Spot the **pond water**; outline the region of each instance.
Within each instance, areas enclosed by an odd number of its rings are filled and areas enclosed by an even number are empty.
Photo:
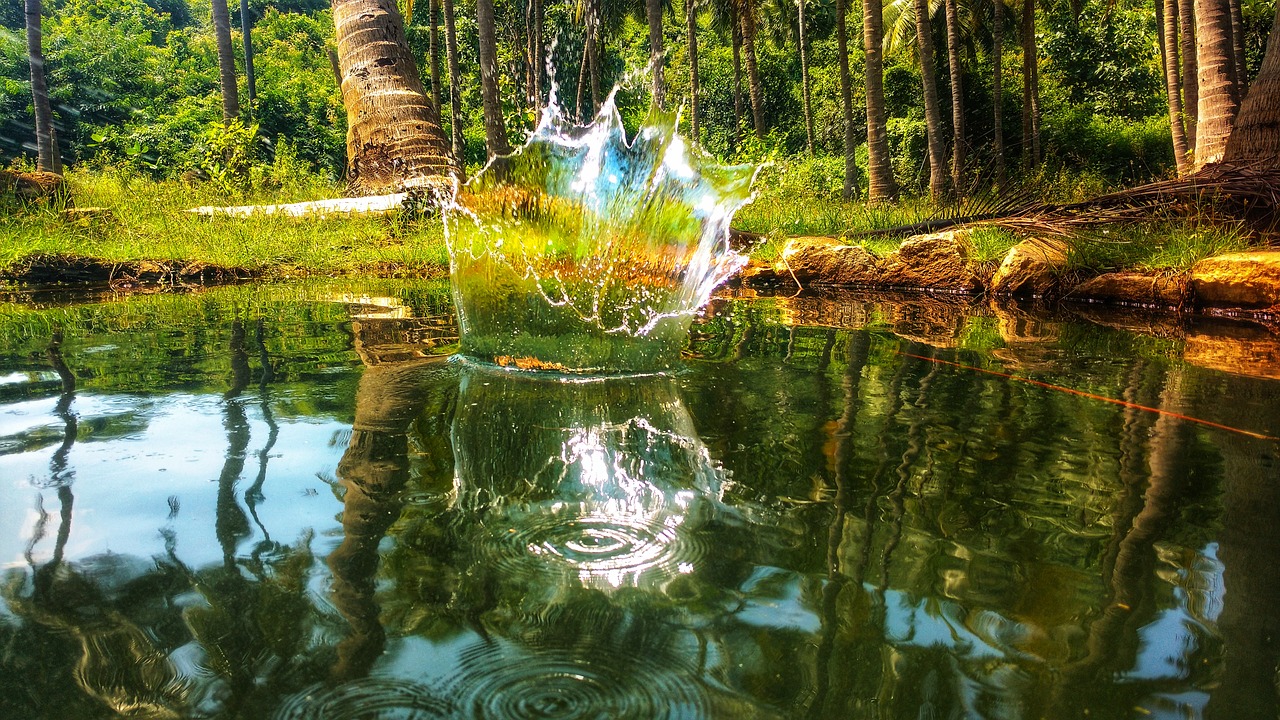
[[[598,380],[499,370],[449,357],[458,343],[447,283],[265,285],[79,302],[30,294],[0,305],[0,717],[489,718],[957,718],[1276,718],[1280,619],[1280,440],[1280,384],[1274,336],[1245,324],[1177,325],[1066,315],[934,300],[844,295],[718,299],[696,320],[682,370],[666,375]]]

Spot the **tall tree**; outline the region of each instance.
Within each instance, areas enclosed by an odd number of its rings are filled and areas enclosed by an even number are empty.
[[[239,100],[230,27],[230,19],[227,0],[212,0],[212,19],[217,49],[224,123],[228,123],[239,116]]]
[[[1196,150],[1197,125],[1199,104],[1198,99],[1197,40],[1196,27],[1195,0],[1178,0],[1180,46],[1182,63],[1183,109],[1186,140],[1188,153],[1194,154]]]
[[[808,57],[806,46],[805,0],[796,0],[798,12],[798,41],[801,64],[801,79],[806,131],[806,150],[811,157],[814,153],[814,127],[811,100]],[[847,77],[848,73],[846,53],[842,51],[841,56],[843,60],[842,77]],[[851,114],[851,101],[847,101],[846,105],[850,108],[845,122],[848,127]],[[843,34],[840,41],[843,44],[847,43]],[[844,17],[839,22],[844,25]]]
[[[1035,34],[1035,0],[1023,0],[1021,21],[1020,36],[1023,58],[1023,96],[1022,119],[1024,162],[1028,168],[1038,165],[1040,158],[1038,55]]]
[[[432,102],[438,117],[443,117],[442,102],[442,82],[440,70],[439,16],[440,12],[440,0],[430,0],[428,4],[428,11],[430,16],[429,29],[429,45],[428,54],[430,66],[429,72],[431,80]]]
[[[856,138],[853,125],[852,92],[852,81],[848,58],[847,5],[845,0],[836,0],[836,21],[837,51],[840,76],[842,115],[844,130],[843,137],[845,168],[842,195],[847,201],[857,196]]]
[[[1248,90],[1248,74],[1245,47],[1245,34],[1240,0],[1229,0],[1229,8],[1231,15],[1232,41],[1233,51],[1233,74],[1237,99],[1242,102]]]
[[[1003,74],[1004,0],[992,0],[992,37],[993,41],[992,58],[993,68],[992,85],[993,107],[993,151],[995,166],[997,188],[1003,188],[1006,181],[1006,167],[1004,154],[1003,117]]]
[[[946,162],[944,144],[942,140],[942,122],[936,75],[928,0],[914,0],[917,41],[917,49],[922,81],[925,109],[931,197],[935,202],[940,200],[947,194]]]
[[[343,99],[348,115],[348,183],[353,193],[382,193],[418,183],[426,177],[455,172],[437,114],[427,98],[413,58],[405,38],[403,22],[395,0],[332,0]]]
[[[1171,128],[1171,135],[1178,175],[1185,175],[1189,170],[1187,139],[1181,94],[1178,35],[1178,16],[1177,0],[1156,0],[1159,18],[1161,22],[1162,57],[1167,96],[1167,105]]]
[[[731,18],[733,25],[731,31],[731,38],[733,62],[734,123],[734,147],[738,147],[742,140],[743,113],[742,102],[742,61],[741,57],[742,41],[741,25],[738,19],[739,12],[736,0],[731,0]]]
[[[1272,168],[1280,167],[1280,4],[1278,4],[1262,65],[1243,102],[1236,122],[1225,150],[1224,161],[1233,162],[1260,163]]]
[[[898,189],[893,176],[887,137],[887,124],[883,82],[883,37],[884,33],[883,6],[878,0],[863,1],[863,33],[865,60],[865,85],[867,124],[868,162],[868,199],[873,202],[892,200],[897,194]],[[843,18],[840,8],[845,0],[837,0],[837,18]],[[850,162],[846,157],[846,174]],[[847,53],[841,52],[842,59],[847,57]]]
[[[747,73],[748,88],[755,134],[758,139],[763,140],[765,135],[763,103],[763,95],[757,61],[755,43],[757,27],[755,0],[736,0]]]
[[[465,149],[463,131],[463,117],[461,105],[461,76],[458,53],[456,25],[454,10],[454,0],[443,0],[446,36],[446,49],[450,78],[452,154],[458,176],[461,181],[465,163]]]
[[[1234,54],[1231,37],[1231,15],[1227,0],[1195,0],[1197,34],[1198,106],[1196,132],[1196,168],[1221,160],[1239,108],[1233,80]]]
[[[28,56],[35,122],[38,169],[43,172],[60,172],[61,168],[60,157],[52,124],[52,114],[45,72],[45,64],[42,49],[42,0],[25,0],[25,20]]]
[[[476,17],[479,39],[479,56],[484,122],[488,158],[511,153],[507,140],[498,85],[497,48],[494,7],[493,0],[476,0]]]
[[[652,74],[652,90],[653,100],[657,107],[664,107],[665,101],[664,52],[662,30],[662,0],[645,0],[645,12],[648,25],[650,50],[650,62]]]
[[[251,32],[252,24],[248,0],[240,0],[240,12],[247,96],[251,107],[256,101],[256,76],[254,70],[254,57]]]
[[[685,0],[687,31],[687,47],[690,69],[690,109],[691,131],[692,138],[695,144],[701,144],[699,121],[700,111],[700,87],[697,34],[697,5],[696,0]]]
[[[963,186],[965,155],[964,110],[960,55],[961,35],[956,0],[944,0],[944,5],[952,111],[953,146],[951,174],[952,186],[958,196]]]

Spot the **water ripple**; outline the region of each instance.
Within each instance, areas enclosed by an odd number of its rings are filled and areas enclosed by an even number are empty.
[[[351,681],[335,686],[318,684],[292,697],[279,707],[274,717],[278,720],[427,720],[454,716],[454,707],[450,700],[426,686],[406,679],[376,676]]]

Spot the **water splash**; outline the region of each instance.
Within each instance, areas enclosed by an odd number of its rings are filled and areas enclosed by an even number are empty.
[[[679,114],[653,110],[630,142],[615,102],[619,88],[614,88],[590,126],[577,126],[559,106],[554,88],[539,125],[524,146],[511,155],[493,160],[446,209],[446,226],[463,353],[499,364],[577,372],[642,372],[666,369],[678,359],[692,316],[709,300],[713,290],[747,262],[729,246],[729,224],[734,212],[750,199],[754,166],[722,166],[678,135]]]

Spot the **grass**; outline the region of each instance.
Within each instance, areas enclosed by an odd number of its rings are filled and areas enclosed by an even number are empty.
[[[439,273],[449,263],[440,222],[427,219],[417,220],[398,215],[366,218],[306,219],[266,216],[251,220],[201,217],[184,211],[194,206],[282,203],[342,196],[341,186],[317,181],[272,191],[226,196],[206,186],[190,186],[178,181],[156,181],[113,172],[95,173],[72,171],[68,175],[76,208],[103,207],[108,212],[75,216],[55,207],[36,208],[0,207],[0,273],[12,272],[33,256],[72,255],[122,263],[147,261],[196,262],[275,275],[310,274],[358,274],[380,268]]]
[[[342,186],[312,177],[275,190],[228,195],[206,185],[191,185],[175,180],[157,181],[108,169],[100,172],[73,170],[67,176],[77,208],[106,207],[105,213],[76,216],[54,207],[22,208],[0,199],[0,274],[16,275],[35,256],[75,256],[122,264],[149,262],[196,263],[252,272],[264,277],[331,276],[443,275],[449,264],[440,221],[397,215],[364,218],[304,219],[262,216],[251,220],[199,217],[184,211],[194,206],[284,203],[342,196]],[[840,200],[812,188],[764,182],[755,200],[736,214],[734,227],[766,236],[765,242],[750,251],[755,258],[771,262],[778,258],[789,237],[800,235],[844,236],[918,222],[937,213],[927,201],[918,198],[874,206]],[[1127,270],[1177,272],[1185,270],[1204,257],[1249,248],[1251,239],[1243,229],[1208,218],[1163,218],[1136,225],[1110,226],[1072,240],[1067,261],[1076,272]],[[977,228],[971,235],[974,261],[994,265],[1021,237],[1000,228]],[[882,256],[899,246],[900,238],[872,237],[861,242],[871,251]]]

